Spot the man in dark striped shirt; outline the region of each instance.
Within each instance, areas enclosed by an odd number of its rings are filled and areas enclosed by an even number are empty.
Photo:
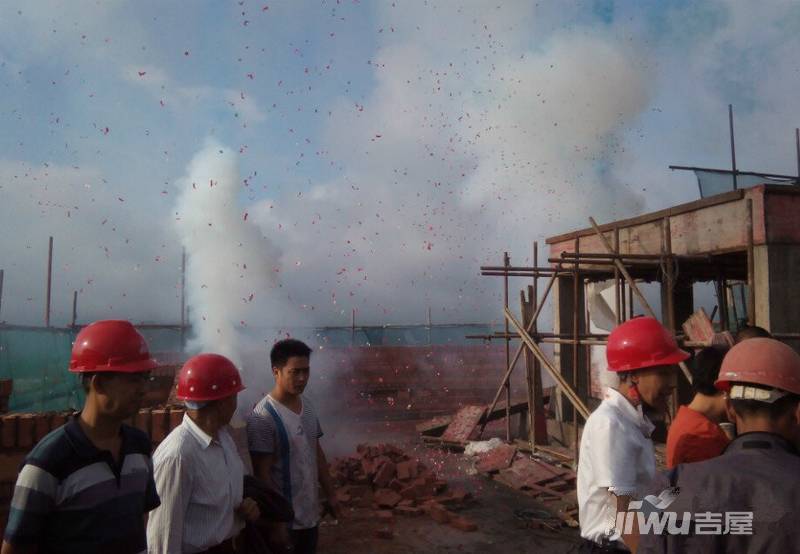
[[[146,551],[145,514],[160,504],[154,483],[150,439],[144,432],[121,423],[137,412],[149,371],[156,366],[142,337],[128,321],[99,321],[88,326],[79,333],[73,346],[70,371],[80,373],[87,395],[83,410],[66,424],[50,433],[37,444],[24,461],[18,477],[0,554],[134,554]]]

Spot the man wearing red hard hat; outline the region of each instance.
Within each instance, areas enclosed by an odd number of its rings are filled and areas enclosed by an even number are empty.
[[[159,505],[153,475],[150,438],[143,432],[122,423],[138,411],[147,377],[156,364],[149,354],[145,340],[128,321],[107,321],[93,322],[78,333],[72,349],[69,371],[80,375],[86,394],[86,400],[80,413],[42,439],[25,458],[17,480],[1,552],[5,554],[45,553],[49,552],[115,554],[140,553],[146,549],[144,517],[148,512]]]
[[[243,497],[244,466],[227,427],[237,407],[237,394],[244,389],[239,372],[230,360],[218,354],[204,353],[190,358],[179,372],[176,397],[185,402],[187,411],[181,424],[167,436],[154,453],[155,477],[162,505],[151,514],[147,527],[148,552],[160,554],[197,553],[231,554],[242,550],[237,539],[246,521],[256,521],[260,515],[256,501]]]
[[[643,498],[656,474],[656,460],[650,436],[654,427],[643,411],[644,407],[664,413],[676,384],[677,364],[687,359],[689,354],[679,349],[673,335],[652,317],[639,317],[619,325],[609,335],[606,353],[609,371],[615,372],[619,378],[618,387],[605,389],[603,402],[587,419],[582,435],[577,476],[577,489],[583,552],[625,552],[635,549],[635,535],[623,534],[624,529],[617,529],[617,514],[626,512],[630,501]]]
[[[798,552],[797,530],[800,526],[800,456],[797,449],[800,437],[800,356],[790,346],[770,338],[751,338],[734,346],[724,358],[716,385],[728,395],[728,419],[735,421],[738,435],[720,456],[702,462],[679,465],[660,479],[655,488],[677,487],[679,494],[668,510],[680,516],[680,523],[661,533],[643,534],[640,538],[640,552],[705,553]]]

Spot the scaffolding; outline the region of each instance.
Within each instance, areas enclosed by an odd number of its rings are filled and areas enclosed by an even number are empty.
[[[767,228],[767,212],[786,200],[800,199],[797,188],[764,185],[746,190],[741,189],[650,214],[601,226],[591,217],[587,229],[547,239],[552,251],[545,266],[538,261],[538,243],[533,243],[533,264],[529,266],[512,265],[509,254],[504,252],[502,265],[481,266],[481,275],[503,278],[505,330],[491,334],[468,336],[474,339],[505,341],[507,354],[504,374],[490,409],[494,409],[501,396],[511,399],[511,376],[524,353],[527,401],[527,439],[532,451],[549,443],[541,392],[542,367],[555,382],[560,398],[569,402],[556,414],[559,426],[572,422],[570,449],[577,461],[579,441],[579,425],[589,414],[591,381],[590,347],[606,345],[608,334],[589,332],[589,304],[585,290],[589,283],[610,281],[613,288],[613,311],[616,325],[638,315],[658,316],[641,290],[640,283],[655,282],[661,286],[661,322],[674,333],[685,348],[706,347],[681,332],[683,323],[694,310],[691,285],[696,282],[713,282],[717,304],[712,313],[716,330],[735,332],[741,325],[771,324],[758,319],[756,305],[757,281],[770,283],[770,267],[760,255],[757,280],[756,248],[766,248],[779,239],[784,248],[786,237],[771,238],[781,229],[777,225]],[[737,216],[724,229],[719,225],[718,233],[726,235],[706,251],[704,247],[686,246],[702,228],[685,231],[686,223],[705,217],[712,221],[710,211],[723,209]],[[538,320],[556,282],[559,283],[555,309],[556,319],[554,332],[539,332]],[[510,278],[531,278],[533,282],[520,292],[520,319],[513,313],[509,298]],[[671,403],[672,415],[691,384],[691,375],[686,365],[681,363],[682,376]],[[791,341],[799,338],[796,327],[776,330],[773,322],[773,336]],[[557,362],[549,359],[542,349],[542,344],[553,344],[558,354]],[[506,410],[506,440],[512,440],[510,413]],[[673,241],[675,230],[679,233],[681,252],[674,252]],[[631,252],[635,247],[646,250],[637,240],[647,243],[653,253]],[[754,220],[754,200],[758,203],[758,237]],[[626,247],[622,248],[620,232],[628,231]],[[520,341],[512,356],[511,341]],[[783,206],[784,218],[793,210]],[[782,198],[773,204],[768,195]],[[546,278],[544,288],[538,281]]]

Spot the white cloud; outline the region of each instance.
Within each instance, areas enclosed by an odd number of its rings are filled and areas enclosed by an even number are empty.
[[[106,183],[102,172],[92,167],[82,168],[49,164],[35,167],[20,161],[0,160],[0,217],[6,230],[0,243],[0,258],[5,274],[1,320],[26,324],[41,324],[44,319],[48,236],[54,236],[54,249],[52,322],[57,325],[70,323],[73,291],[79,290],[78,309],[79,321],[83,322],[102,317],[121,317],[139,321],[157,321],[174,323],[180,320],[179,299],[180,255],[164,241],[153,240],[168,234],[166,223],[148,219],[129,197],[123,196]]]

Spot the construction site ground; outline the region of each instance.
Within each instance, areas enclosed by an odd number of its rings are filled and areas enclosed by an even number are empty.
[[[464,531],[438,523],[424,514],[408,517],[395,515],[389,524],[376,517],[376,510],[368,507],[349,507],[345,509],[345,516],[335,523],[327,516],[321,525],[319,551],[334,554],[373,553],[432,553],[437,552],[492,553],[522,553],[543,551],[552,554],[577,552],[579,544],[579,530],[563,527],[554,530],[537,528],[530,526],[531,514],[546,513],[546,508],[541,502],[494,481],[482,474],[471,474],[472,461],[462,453],[450,452],[423,445],[417,438],[398,441],[396,426],[392,434],[396,440],[392,442],[434,470],[438,477],[447,481],[449,487],[458,487],[470,493],[472,498],[454,510],[477,524],[476,531]]]

